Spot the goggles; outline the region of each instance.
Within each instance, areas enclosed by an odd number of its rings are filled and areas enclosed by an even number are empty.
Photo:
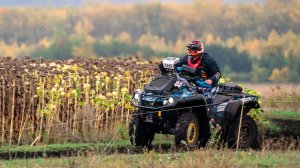
[[[188,49],[193,50],[201,50],[201,48],[199,44],[189,44],[185,47]]]
[[[198,56],[199,52],[200,51],[195,50],[187,49],[187,54],[191,56]]]

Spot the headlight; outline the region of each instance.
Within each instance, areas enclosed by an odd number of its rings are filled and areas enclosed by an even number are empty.
[[[134,92],[133,99],[134,101],[139,102],[140,102],[140,98],[142,93],[142,90],[137,90]]]
[[[169,104],[175,103],[174,102],[174,98],[170,97],[168,100]]]
[[[135,93],[134,98],[136,100],[140,99],[139,98],[139,94],[137,93]]]
[[[168,100],[163,100],[162,104],[163,102],[163,105],[167,105],[169,103]]]

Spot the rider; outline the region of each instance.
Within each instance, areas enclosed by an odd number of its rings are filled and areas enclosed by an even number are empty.
[[[187,51],[187,55],[184,56],[180,58],[180,61],[177,67],[181,67],[183,64],[190,66],[188,67],[196,68],[196,75],[200,78],[195,81],[195,83],[201,88],[200,93],[201,91],[208,104],[212,104],[213,102],[214,97],[211,91],[212,89],[206,90],[200,87],[204,85],[208,85],[212,88],[217,85],[220,78],[221,78],[221,74],[220,69],[218,65],[214,59],[207,53],[205,51],[203,43],[197,40],[195,40],[186,46]],[[208,112],[210,118],[214,118],[213,106],[209,106],[208,110],[209,114]],[[160,69],[163,70],[162,65],[160,65]]]
[[[203,43],[197,40],[195,40],[186,46],[187,50],[187,55],[182,57],[181,58],[180,60],[179,67],[183,65],[184,64],[197,69],[196,73],[200,78],[201,79],[213,87],[218,84],[218,80],[220,79],[221,75],[220,69],[218,65],[214,59],[207,53],[205,52]],[[200,82],[195,82],[198,83]]]
[[[196,68],[196,75],[200,77],[200,79],[196,80],[195,83],[199,86],[203,85],[203,81],[207,85],[211,85],[209,86],[213,87],[217,85],[220,78],[221,78],[221,74],[220,69],[218,65],[214,59],[207,53],[205,51],[203,43],[197,40],[195,40],[186,46],[187,51],[187,55],[180,58],[180,62],[178,66],[180,67],[184,64],[190,66],[188,67]],[[201,90],[203,91],[203,95],[205,98],[208,104],[212,104],[213,102],[214,97],[211,91],[212,90]],[[214,118],[213,106],[209,106],[208,110],[210,118]]]

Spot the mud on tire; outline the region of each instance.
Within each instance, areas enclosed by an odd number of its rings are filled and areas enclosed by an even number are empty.
[[[134,115],[137,113],[133,113],[129,126],[129,136],[131,144],[135,146],[148,147],[150,146],[154,138],[155,132],[149,127],[147,127],[146,123],[143,122],[141,117],[138,115]]]
[[[175,133],[175,143],[177,147],[183,147],[185,146],[189,148],[194,148],[198,147],[199,137],[199,124],[197,116],[195,114],[188,112],[190,113],[184,113],[179,116],[176,124]]]

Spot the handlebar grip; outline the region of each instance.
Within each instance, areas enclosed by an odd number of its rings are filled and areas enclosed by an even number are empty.
[[[182,67],[177,67],[177,72],[180,72],[184,69]]]
[[[196,81],[196,83],[199,87],[208,88],[208,89],[212,88],[212,86],[208,84],[204,81]]]

